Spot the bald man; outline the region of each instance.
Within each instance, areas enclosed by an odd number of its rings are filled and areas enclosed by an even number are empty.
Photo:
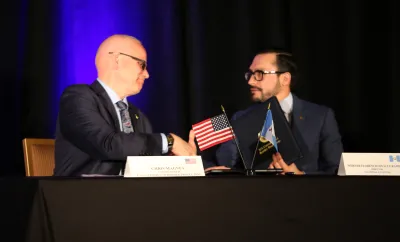
[[[147,62],[146,51],[140,41],[133,37],[124,35],[113,35],[105,40],[98,49],[95,61],[98,77],[91,85],[73,85],[66,88],[61,97],[56,130],[55,157],[55,163],[54,176],[79,176],[87,174],[116,175],[122,175],[127,156],[150,155],[163,155],[170,154],[187,156],[196,155],[196,149],[193,132],[191,130],[188,143],[173,133],[153,133],[151,124],[147,117],[136,107],[127,101],[127,97],[138,94],[141,90],[146,79],[150,77],[146,68]]]

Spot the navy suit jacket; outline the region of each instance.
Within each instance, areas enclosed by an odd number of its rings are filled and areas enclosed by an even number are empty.
[[[298,98],[297,96],[293,95],[293,110],[291,120],[291,127],[293,135],[297,141],[304,157],[294,162],[299,169],[307,174],[336,174],[338,169],[343,148],[337,123],[334,116],[334,112],[330,108],[305,101]],[[218,165],[236,168],[243,167],[242,162],[238,155],[237,147],[232,139],[221,145],[216,152],[216,164],[206,164],[206,166]],[[245,110],[237,112],[232,116],[233,121],[253,108],[253,106]],[[250,168],[250,163],[246,165]]]
[[[118,175],[120,170],[124,168],[127,156],[148,155],[161,155],[162,147],[162,138],[160,134],[153,134],[151,125],[147,117],[136,107],[129,103],[129,112],[135,132],[127,134],[120,131],[120,125],[116,111],[114,106],[105,90],[99,82],[95,81],[92,85],[73,85],[66,88],[61,97],[56,130],[55,151],[55,163],[54,176],[79,176],[83,174],[93,174]]]

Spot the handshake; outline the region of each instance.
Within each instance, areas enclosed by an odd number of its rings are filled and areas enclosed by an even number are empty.
[[[190,130],[188,142],[184,141],[183,139],[176,135],[172,133],[171,132],[171,136],[174,138],[174,141],[171,152],[175,155],[178,156],[196,156],[197,154],[197,150],[196,145],[194,141],[195,137],[194,131]]]

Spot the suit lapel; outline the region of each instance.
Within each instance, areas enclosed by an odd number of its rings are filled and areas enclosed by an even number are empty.
[[[309,132],[311,117],[307,114],[307,110],[302,100],[293,95],[293,110],[292,123],[292,127],[291,127],[293,135],[299,146],[301,150],[304,159],[307,155],[309,148],[308,150],[309,145],[307,137],[306,137]]]
[[[119,131],[120,129],[120,125],[119,121],[114,104],[111,101],[106,91],[105,90],[98,81],[95,81],[95,82],[91,84],[92,89],[96,92],[104,106],[105,106],[107,111],[111,117],[114,125]]]
[[[129,104],[129,112],[132,124],[133,124],[133,128],[135,132],[140,132],[142,131],[142,127],[140,125],[141,122],[139,122],[141,117],[139,115],[138,109],[130,103]]]
[[[292,94],[293,96],[293,112],[292,116],[291,125],[292,131],[298,130],[296,131],[305,130],[306,126],[306,122],[305,121],[307,117],[306,118],[304,107],[302,101],[296,96]]]

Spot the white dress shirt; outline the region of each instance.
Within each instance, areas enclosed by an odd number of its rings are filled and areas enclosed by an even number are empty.
[[[289,95],[287,97],[280,101],[280,105],[285,115],[285,116],[289,123],[291,122],[291,114],[293,110],[293,97],[291,93],[289,93]]]

